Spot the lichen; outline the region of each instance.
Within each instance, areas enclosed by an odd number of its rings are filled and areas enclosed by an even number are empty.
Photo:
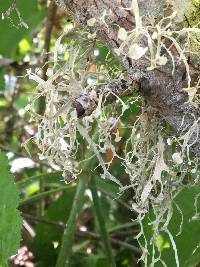
[[[88,47],[83,51],[76,45],[66,47],[69,53],[69,58],[65,64],[58,50],[65,32],[55,45],[54,64],[48,72],[50,76],[47,81],[42,80],[37,74],[29,72],[29,78],[37,82],[37,93],[27,108],[30,112],[32,118],[38,125],[38,131],[34,139],[40,150],[40,158],[48,161],[51,165],[55,165],[62,169],[64,178],[68,181],[72,178],[77,178],[82,171],[82,163],[95,157],[101,170],[102,177],[110,179],[119,185],[119,191],[122,192],[131,188],[134,192],[132,207],[138,214],[138,220],[141,225],[141,231],[137,238],[144,234],[142,226],[142,219],[151,208],[156,216],[154,223],[154,233],[151,240],[156,240],[160,231],[165,231],[170,239],[174,250],[177,267],[179,266],[178,255],[173,237],[167,228],[172,216],[172,202],[175,197],[186,184],[192,185],[200,182],[198,176],[195,180],[189,175],[197,169],[197,161],[190,157],[191,137],[198,126],[198,120],[186,132],[178,137],[172,135],[165,130],[165,123],[152,108],[147,108],[143,105],[141,113],[133,124],[125,125],[131,132],[124,146],[123,152],[118,153],[116,148],[120,138],[118,127],[129,105],[116,95],[117,109],[113,108],[111,112],[106,112],[106,97],[98,96],[98,104],[96,109],[90,116],[86,116],[82,120],[78,119],[73,102],[80,96],[96,90],[103,83],[109,82],[110,78],[108,73],[104,67],[98,72],[92,74],[93,81],[90,85],[86,82],[91,75],[87,61],[94,45],[88,41],[89,34],[85,31],[80,38],[87,40]],[[172,66],[172,74],[175,68],[175,60],[181,60],[185,66],[187,73],[188,86],[187,91],[191,93],[190,81],[191,81],[189,65],[187,59],[187,53],[190,49],[189,42],[192,33],[199,33],[199,29],[186,27],[180,30],[173,30],[176,11],[155,24],[148,26],[144,26],[139,11],[137,1],[133,1],[131,9],[136,19],[136,28],[128,32],[124,28],[119,29],[118,36],[122,43],[116,52],[137,61],[146,56],[150,64],[147,70],[152,70],[170,62]],[[119,158],[131,183],[126,186],[122,186],[118,178],[111,173],[110,167],[114,158]],[[44,95],[46,100],[46,107],[43,115],[37,114],[35,109],[38,99]],[[164,45],[162,38],[169,39],[178,52],[178,59],[173,56],[169,48]],[[85,150],[91,152],[89,157],[80,158],[79,153],[81,143],[85,143]],[[140,243],[143,253],[141,258],[147,267],[147,246]],[[185,46],[179,45],[179,35],[187,35]],[[98,22],[98,18],[88,20],[88,27],[92,27]],[[111,151],[112,157],[107,161],[106,156],[107,151]],[[144,48],[140,42],[145,37],[147,41]],[[161,54],[162,48],[167,52],[168,58]],[[151,267],[156,262],[153,254]],[[106,16],[101,15],[101,21],[105,22],[102,18]],[[191,102],[195,97],[195,93],[190,100]],[[159,256],[160,261],[164,264]]]

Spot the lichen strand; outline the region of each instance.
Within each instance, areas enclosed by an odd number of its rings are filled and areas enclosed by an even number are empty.
[[[63,58],[59,51],[59,47],[62,38],[58,39],[55,47],[54,66],[48,70],[49,77],[46,82],[34,73],[29,73],[29,77],[38,83],[38,92],[27,108],[30,112],[32,119],[38,124],[38,132],[34,139],[40,150],[40,159],[46,159],[53,166],[63,170],[64,179],[77,178],[83,167],[83,162],[89,162],[93,157],[97,159],[98,170],[103,178],[109,179],[117,183],[121,192],[130,188],[134,191],[134,197],[132,207],[138,214],[138,221],[141,222],[147,212],[152,209],[156,216],[152,240],[157,248],[155,241],[159,231],[165,231],[170,237],[174,250],[176,250],[173,238],[167,228],[172,215],[172,204],[174,198],[184,186],[199,184],[200,180],[198,166],[198,161],[200,157],[199,128],[200,130],[199,109],[196,102],[196,94],[191,98],[191,89],[200,89],[196,71],[190,68],[185,51],[189,43],[179,44],[179,38],[174,38],[182,34],[189,34],[190,29],[184,29],[176,32],[172,31],[174,20],[177,13],[171,13],[167,19],[168,27],[164,18],[150,26],[143,25],[136,0],[132,1],[97,1],[93,0],[85,1],[59,1],[76,14],[79,21],[87,27],[81,36],[81,40],[86,39],[88,48],[82,53],[76,43],[67,47],[70,57],[63,65]],[[112,82],[105,68],[96,73],[92,74],[95,82],[90,85],[86,82],[91,76],[87,59],[91,57],[93,42],[90,47],[90,42],[94,35],[108,42],[108,46],[118,55],[127,70],[126,75],[120,76]],[[138,96],[130,98],[126,103],[120,96],[133,93],[131,86],[136,86],[149,105],[142,104],[141,113],[133,123],[123,124],[125,110],[130,108],[129,103],[138,100]],[[113,159],[119,159],[130,181],[128,185],[122,186],[119,177],[115,177],[110,168]],[[35,105],[41,96],[45,96],[46,102],[46,108],[43,117],[35,112]],[[117,151],[117,143],[124,137],[120,135],[120,125],[130,133],[123,148]],[[142,256],[146,266],[150,266],[147,262],[147,246],[140,244],[144,252]],[[116,100],[110,112],[105,105],[111,102]],[[162,41],[162,36],[171,41],[168,47]],[[124,8],[131,4],[134,6],[132,12]],[[176,133],[167,131],[167,126],[171,126]],[[132,58],[126,55],[132,45],[131,53]],[[175,46],[175,55],[169,48]],[[109,150],[111,155],[108,160],[106,155]],[[196,157],[190,156],[192,151],[196,153]],[[84,151],[84,157],[80,156],[80,151]],[[177,251],[175,251],[176,261],[178,265]],[[124,28],[119,35],[119,27]],[[98,24],[91,30],[92,24]],[[136,17],[131,17],[133,12]],[[108,40],[111,35],[113,40]],[[142,49],[145,44],[147,49]],[[142,228],[139,237],[143,232]],[[121,50],[116,52],[116,48]]]
[[[178,138],[174,136],[170,136],[164,129],[164,121],[155,114],[155,110],[143,111],[133,127],[131,135],[127,141],[124,158],[125,169],[130,179],[131,184],[120,189],[123,191],[132,188],[134,192],[134,197],[132,206],[134,211],[138,212],[138,221],[141,226],[141,231],[137,237],[143,252],[141,258],[144,262],[144,266],[154,266],[154,254],[151,255],[152,259],[150,261],[148,249],[150,244],[154,247],[155,251],[159,251],[156,241],[160,232],[168,232],[168,226],[171,220],[173,212],[172,204],[175,197],[185,186],[199,184],[200,178],[198,167],[198,162],[190,157],[190,145],[188,144],[189,136],[195,132],[194,128],[198,125],[191,126],[185,135]],[[150,243],[145,242],[140,243],[142,234],[145,239],[142,222],[146,214],[150,209],[155,214],[155,219],[148,224],[153,225],[152,237]],[[174,242],[174,250],[176,255],[179,255]],[[161,254],[155,261],[162,261]],[[178,256],[176,258],[177,266],[179,266]],[[182,212],[178,206],[181,216]],[[180,224],[180,235],[182,230]],[[173,151],[176,146],[176,152]]]
[[[196,171],[196,162],[191,160],[190,156],[187,152],[187,144],[185,147],[186,136],[182,136],[178,138],[172,136],[170,137],[164,130],[163,125],[163,121],[151,112],[144,112],[138,119],[132,129],[132,133],[126,144],[125,158],[126,170],[132,183],[132,187],[135,188],[135,201],[134,208],[142,215],[150,208],[149,204],[154,205],[158,205],[169,200],[169,191],[170,193],[170,199],[173,199],[173,194],[176,194],[182,187],[185,178],[191,170]],[[172,152],[172,148],[176,144],[177,148],[175,156]],[[122,191],[125,188],[121,188]]]

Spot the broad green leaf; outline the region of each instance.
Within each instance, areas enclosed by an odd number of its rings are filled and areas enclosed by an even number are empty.
[[[38,7],[38,1],[36,0],[26,1],[28,0],[17,0],[16,3],[17,8],[20,14],[21,18],[24,23],[28,25],[28,28],[19,25],[20,23],[20,19],[17,14],[15,10],[12,11],[9,17],[4,16],[4,20],[0,19],[0,36],[2,36],[0,44],[0,54],[9,58],[15,58],[17,48],[20,41],[37,30],[37,28],[40,24],[45,14],[44,10]],[[9,9],[13,2],[12,0],[0,0],[0,14],[5,14]],[[19,48],[21,49],[21,45]]]
[[[19,202],[19,198],[16,186],[14,183],[14,179],[7,169],[9,169],[8,160],[6,156],[0,151],[0,266],[6,266],[6,264],[8,257],[16,253],[20,243],[21,235],[22,220],[20,216],[20,212],[17,209]]]
[[[175,250],[173,249],[173,245],[168,234],[171,233],[176,246],[178,259],[179,259],[179,267],[189,267],[196,266],[200,261],[200,187],[190,187],[182,190],[178,195],[175,200],[176,205],[173,205],[173,215],[168,228],[170,233],[162,232],[160,233],[155,241],[156,246],[158,247],[162,254],[161,258],[166,264],[166,266],[176,266],[175,255]],[[154,219],[154,216],[151,211],[146,217],[143,225],[148,244],[148,250],[150,254],[148,264],[150,264],[152,255],[152,245],[150,245],[150,240],[152,236],[153,230],[152,225],[147,224]],[[163,266],[160,262],[155,264],[155,267],[159,267]],[[154,254],[158,256],[158,253]]]

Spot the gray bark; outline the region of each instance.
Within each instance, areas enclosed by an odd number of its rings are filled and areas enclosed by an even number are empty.
[[[188,94],[182,89],[187,87],[187,83],[185,66],[183,62],[178,61],[177,51],[172,46],[171,51],[176,59],[176,66],[174,74],[172,76],[172,67],[170,61],[166,65],[151,71],[147,71],[148,60],[143,59],[133,62],[128,58],[121,57],[116,55],[126,69],[127,75],[127,79],[114,81],[113,83],[103,87],[97,92],[97,97],[94,102],[90,95],[86,95],[82,96],[75,101],[74,105],[77,110],[78,116],[83,116],[91,114],[97,103],[98,97],[98,93],[106,93],[110,90],[114,90],[120,96],[131,94],[134,90],[135,86],[145,98],[148,103],[159,112],[172,127],[176,131],[177,135],[182,135],[187,132],[199,117],[200,113],[199,107],[195,107],[187,102],[188,98]],[[117,36],[119,27],[124,27],[127,31],[132,29],[135,25],[134,17],[130,11],[125,8],[130,7],[131,0],[56,0],[57,3],[73,14],[80,25],[86,26],[89,19],[93,18],[97,18],[106,10],[111,10],[112,14],[106,19],[106,24],[96,28],[92,27],[91,31],[96,31],[97,37],[115,53],[115,49],[119,47],[121,43]],[[163,17],[164,13],[167,12],[165,0],[152,0],[154,1],[140,0],[139,4],[142,16],[151,14],[158,20]],[[197,126],[192,135],[190,136],[189,141],[192,150],[198,159],[200,158],[200,139],[197,132],[200,131],[200,121]],[[177,23],[173,27],[181,27],[186,22],[182,21],[185,7],[187,9],[187,1],[184,1],[182,10],[180,12]],[[190,74],[192,78],[192,84],[194,86],[200,73],[199,69],[195,69],[191,63],[190,70]],[[116,100],[112,97],[110,97],[110,102]],[[172,1],[178,5],[180,1]],[[167,46],[168,40],[165,41]],[[144,21],[145,24],[145,16]]]

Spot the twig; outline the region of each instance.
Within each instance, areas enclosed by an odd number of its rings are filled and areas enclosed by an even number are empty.
[[[75,185],[65,185],[65,186],[54,189],[48,191],[42,192],[26,199],[22,199],[20,203],[20,206],[31,203],[40,199],[42,199],[47,196],[52,195],[54,193],[60,192],[66,190],[70,190],[77,186]]]
[[[36,217],[28,214],[24,214],[23,212],[23,217],[27,219],[32,221],[46,224],[64,229],[66,228],[66,226],[65,224],[61,222],[57,222],[51,221],[41,218]],[[124,247],[132,251],[137,254],[141,254],[141,250],[137,247],[126,242],[119,240],[115,238],[110,237],[110,242],[121,247]],[[75,235],[79,237],[89,237],[97,240],[101,239],[101,236],[99,234],[89,231],[79,231],[81,230],[77,231]]]
[[[133,251],[134,253],[139,255],[141,254],[141,250],[137,247],[130,244],[126,242],[124,242],[118,239],[114,238],[110,238],[113,244],[115,244],[121,247],[124,247],[128,249]]]
[[[126,242],[111,237],[110,240],[112,243],[117,245],[121,247],[122,247],[122,246],[127,248],[127,249],[131,250],[135,253],[137,254],[141,254],[141,250],[137,247]],[[102,237],[98,234],[94,233],[90,231],[86,231],[84,232],[80,231],[79,234],[79,235],[83,236],[87,236],[87,235],[91,237],[91,238],[98,239]]]
[[[134,221],[130,223],[127,223],[115,226],[115,227],[109,229],[109,233],[115,232],[122,229],[126,229],[134,226],[138,226],[140,224],[136,221]]]
[[[76,110],[78,118],[79,117],[89,116],[95,109],[97,106],[100,98],[102,97],[103,101],[107,104],[109,104],[115,101],[116,101],[117,97],[130,96],[136,91],[139,90],[140,86],[138,82],[137,76],[132,73],[127,75],[125,78],[120,78],[109,83],[103,86],[95,92],[93,91],[90,93],[82,95],[75,100],[73,104],[73,105]]]
[[[46,163],[41,161],[41,160],[31,157],[28,156],[22,153],[16,151],[12,149],[1,144],[0,145],[0,149],[1,149],[6,152],[11,152],[17,156],[21,157],[25,157],[30,159],[34,161],[36,163],[40,165],[46,166],[47,167],[53,169],[50,165]]]
[[[62,178],[63,180],[62,176],[62,172],[60,171],[55,171],[53,172],[47,173],[43,173],[39,175],[35,176],[28,177],[23,179],[16,182],[17,186],[20,187],[27,185],[25,184],[30,184],[31,182],[35,182],[41,179],[49,178],[60,179]]]
[[[32,239],[34,238],[36,234],[34,230],[29,223],[25,220],[23,220],[23,227],[24,229],[29,235]]]
[[[49,177],[58,179],[59,176],[62,177],[62,172],[60,171],[56,171],[51,173],[46,174],[46,173],[40,175],[27,178],[24,179],[17,182],[18,187],[20,187],[26,185],[26,183],[35,182],[41,179],[45,179],[46,177],[50,178]],[[131,207],[123,201],[115,197],[112,193],[105,191],[99,187],[97,186],[98,187],[98,191],[112,199],[114,201],[115,201],[120,205],[130,211],[131,209]]]
[[[91,189],[94,206],[98,222],[102,240],[104,245],[105,253],[106,254],[111,267],[115,267],[116,266],[113,254],[112,249],[110,242],[109,236],[107,231],[103,213],[102,214],[102,209],[99,197],[98,196],[96,183],[95,179],[95,175],[91,180]]]
[[[58,222],[50,221],[46,219],[40,218],[27,214],[23,213],[22,216],[24,218],[28,219],[32,221],[46,224],[54,226],[61,228],[65,228],[67,226],[64,223],[60,222]]]
[[[120,46],[116,24],[128,31],[135,28],[135,24],[132,15],[124,6],[123,1],[110,1],[98,0],[98,4],[91,9],[91,2],[83,0],[69,0],[71,1],[55,0],[59,5],[65,9],[70,11],[79,24],[87,27],[89,18],[99,18],[102,8],[112,9],[115,14],[120,14],[115,21],[117,23],[110,23],[104,26],[97,24],[93,27],[91,27],[91,31],[96,33],[96,38],[101,40],[119,60],[121,64],[125,67],[126,71],[141,74],[135,83],[133,78],[131,84],[135,84],[138,89],[149,105],[159,112],[159,113],[166,121],[172,129],[176,131],[178,136],[181,136],[187,132],[197,120],[200,115],[199,107],[188,102],[188,93],[181,89],[187,88],[189,84],[188,82],[189,76],[185,80],[183,74],[186,68],[190,68],[191,87],[196,85],[200,73],[198,69],[193,68],[194,63],[191,62],[190,66],[184,61],[184,50],[179,51],[180,56],[177,56],[177,49],[173,49],[176,51],[171,51],[172,55],[175,59],[175,70],[172,76],[172,68],[173,62],[169,62],[165,65],[159,67],[149,71],[147,67],[149,63],[148,57],[142,58],[138,61],[132,60],[129,57],[122,54],[118,56],[116,51]],[[96,99],[90,94],[84,95],[78,98],[74,105],[77,111],[78,117],[90,115],[97,105],[99,94],[97,93]],[[190,150],[199,161],[200,158],[200,139],[194,142],[200,131],[200,122],[199,122],[194,132],[189,138],[188,143]],[[172,39],[173,47],[176,46],[175,43],[179,46],[179,41],[181,47],[185,45],[188,39],[179,40],[166,37],[165,39]],[[112,91],[111,85],[104,86],[103,91]],[[152,5],[151,11],[154,12],[157,7]],[[118,79],[119,85],[119,91],[123,91]],[[121,16],[120,10],[124,9],[124,14]],[[184,20],[180,27],[184,28]],[[146,41],[141,41],[141,44],[145,44]],[[132,90],[128,90],[130,95]],[[115,94],[120,97],[122,95]]]
[[[64,223],[60,222],[51,221],[41,218],[37,217],[27,214],[23,213],[23,217],[27,219],[29,219],[33,221],[46,224],[61,228],[65,228],[67,226]],[[135,232],[133,228],[131,231],[126,231],[120,232],[120,231],[111,233],[113,231],[107,231],[112,234],[109,235],[111,236],[109,237],[120,236],[128,236],[133,233],[138,232],[138,229],[135,230]],[[131,224],[131,223],[129,224],[133,226],[136,224]],[[128,225],[127,223],[127,227],[131,227]],[[84,231],[79,231],[82,232]],[[124,226],[126,226],[125,224]]]
[[[118,198],[116,198],[116,197],[112,195],[112,193],[106,191],[102,189],[101,190],[98,186],[98,190],[104,194],[105,195],[114,200],[119,204],[125,208],[130,211],[131,209],[131,207],[123,201]]]
[[[111,237],[125,237],[133,235],[135,233],[139,233],[139,229],[137,228],[127,231],[118,231],[110,234]]]

